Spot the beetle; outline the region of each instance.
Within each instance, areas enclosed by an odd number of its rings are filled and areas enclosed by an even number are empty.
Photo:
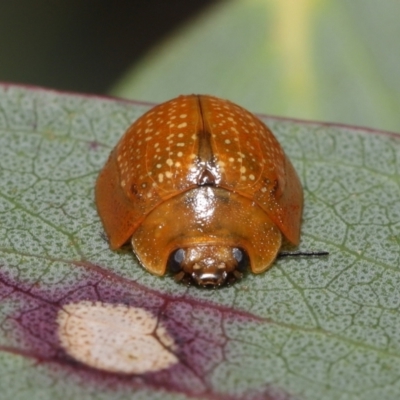
[[[183,95],[152,108],[130,126],[111,153],[96,182],[95,197],[97,208],[112,250],[118,249],[130,240],[133,250],[142,266],[154,275],[163,276],[167,270],[173,271],[176,280],[203,286],[217,287],[238,280],[249,265],[254,274],[261,273],[271,267],[281,247],[283,238],[295,246],[299,243],[303,201],[302,187],[295,169],[270,129],[252,113],[229,101],[206,95]]]

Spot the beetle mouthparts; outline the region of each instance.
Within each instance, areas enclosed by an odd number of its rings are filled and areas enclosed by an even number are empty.
[[[200,286],[215,286],[213,287],[221,286],[227,280],[228,274],[226,267],[224,263],[221,263],[217,266],[213,265],[202,268],[196,263],[193,267],[193,271],[191,275],[192,278],[195,283]]]

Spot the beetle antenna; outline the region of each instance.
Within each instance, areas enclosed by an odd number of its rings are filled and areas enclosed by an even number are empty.
[[[328,256],[330,252],[326,251],[295,251],[293,252],[282,252],[278,253],[278,257],[299,257],[306,256],[304,257],[312,256],[310,257],[317,256]]]

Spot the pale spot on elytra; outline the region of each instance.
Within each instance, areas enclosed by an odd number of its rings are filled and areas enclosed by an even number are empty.
[[[179,361],[172,351],[176,348],[173,340],[163,325],[154,315],[142,308],[118,304],[111,304],[99,302],[81,301],[82,302],[66,304],[58,313],[57,319],[58,327],[58,337],[63,348],[74,359],[93,368],[115,373],[130,374],[140,374],[158,371],[170,367]]]

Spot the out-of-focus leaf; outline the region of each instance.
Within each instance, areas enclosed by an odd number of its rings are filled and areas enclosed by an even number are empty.
[[[298,171],[305,190],[305,207],[300,250],[329,250],[329,258],[280,259],[266,274],[248,276],[233,286],[217,290],[205,290],[179,285],[169,277],[158,278],[144,271],[129,251],[112,252],[102,237],[102,228],[93,199],[94,182],[109,153],[127,126],[147,109],[150,105],[2,85],[0,89],[0,374],[1,399],[187,399],[361,399],[365,400],[394,399],[400,397],[400,246],[400,137],[385,133],[348,127],[262,117],[275,133]],[[65,306],[80,301],[97,302],[143,308],[153,314],[165,327],[175,344],[173,351],[179,362],[163,371],[134,375],[105,372],[74,361],[66,353],[57,334],[57,316]]]
[[[400,3],[395,0],[380,2],[373,0],[355,0],[350,2],[345,0],[238,0],[223,2],[186,26],[151,52],[139,63],[133,66],[111,92],[122,97],[151,101],[164,101],[179,94],[194,93],[206,93],[229,98],[255,111],[284,116],[352,124],[396,131],[400,131],[400,82],[398,68],[400,57],[398,16],[400,12]]]

